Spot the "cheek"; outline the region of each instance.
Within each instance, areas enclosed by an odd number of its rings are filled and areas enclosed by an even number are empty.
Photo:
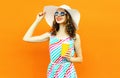
[[[62,17],[64,18],[60,21],[63,23],[66,21],[66,17]]]
[[[64,21],[66,21],[66,17],[63,17]]]
[[[66,19],[67,21],[66,16],[63,21],[63,23],[66,23]]]

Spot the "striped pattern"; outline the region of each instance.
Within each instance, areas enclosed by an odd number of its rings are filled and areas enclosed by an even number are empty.
[[[75,55],[74,54],[74,40],[69,37],[63,39],[59,39],[55,36],[50,36],[49,48],[50,54],[50,59],[51,61],[49,65],[48,66],[47,74],[47,78],[77,78],[75,68],[74,70],[74,66],[73,63],[70,62],[65,58],[60,55],[61,51],[61,47],[62,43],[67,41],[68,43],[69,41],[70,45],[69,49],[71,52],[71,56]]]

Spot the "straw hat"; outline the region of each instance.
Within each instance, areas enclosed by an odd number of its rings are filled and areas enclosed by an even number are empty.
[[[79,11],[75,10],[77,9],[72,9],[67,5],[55,6],[51,5],[49,6],[45,6],[44,9],[45,13],[46,11],[45,17],[46,21],[50,27],[52,27],[54,19],[54,14],[58,8],[62,8],[68,11],[70,14],[75,25],[76,29],[78,29],[78,25],[80,20],[80,15]]]

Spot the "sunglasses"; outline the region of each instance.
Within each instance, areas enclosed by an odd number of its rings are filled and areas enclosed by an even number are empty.
[[[56,11],[54,15],[56,16],[61,15],[59,16],[63,16],[67,13],[65,12],[58,12]]]

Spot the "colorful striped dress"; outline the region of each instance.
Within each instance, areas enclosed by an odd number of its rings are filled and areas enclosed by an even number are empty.
[[[77,78],[76,72],[74,67],[73,63],[69,62],[66,58],[61,56],[61,52],[62,46],[61,48],[62,43],[67,41],[70,45],[69,48],[69,49],[71,53],[70,53],[72,57],[74,54],[74,39],[70,39],[70,37],[65,38],[61,39],[60,39],[55,36],[52,36],[51,34],[49,44],[50,59],[51,60],[48,66],[47,74],[47,78]]]

